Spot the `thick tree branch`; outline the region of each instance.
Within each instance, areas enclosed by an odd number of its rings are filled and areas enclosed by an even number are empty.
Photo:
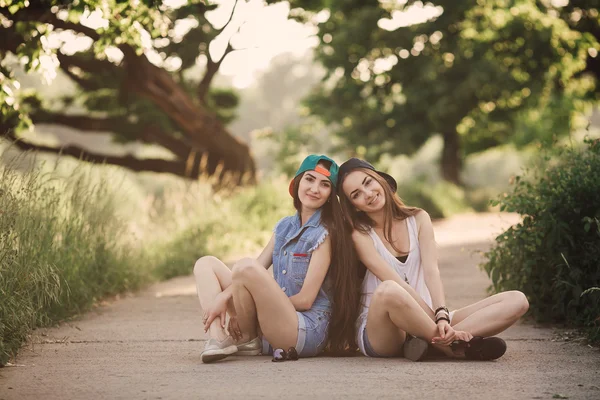
[[[43,146],[27,142],[16,138],[13,133],[7,132],[4,136],[11,140],[16,147],[23,151],[36,151],[71,156],[87,162],[121,166],[134,171],[140,172],[144,171],[164,173],[170,173],[179,176],[188,178],[197,179],[203,171],[201,169],[204,167],[209,174],[218,168],[214,163],[208,163],[202,167],[202,157],[198,156],[182,160],[146,159],[139,159],[129,155],[125,156],[112,156],[95,153],[84,150],[76,146],[57,147]]]
[[[108,132],[122,136],[132,140],[139,140],[148,144],[157,144],[172,152],[176,156],[183,159],[187,158],[194,150],[190,144],[186,144],[185,138],[176,138],[169,134],[161,130],[158,126],[135,124],[128,121],[126,117],[119,117],[97,118],[86,116],[68,115],[50,112],[43,110],[39,110],[31,115],[33,122],[38,124],[42,123],[63,125],[84,132]]]
[[[57,52],[57,57],[61,65],[66,66],[64,68],[77,67],[84,71],[92,74],[103,75],[105,76],[109,74],[116,78],[117,78],[120,72],[119,67],[107,60],[100,60],[89,56],[75,55],[68,56],[61,53],[62,52]]]

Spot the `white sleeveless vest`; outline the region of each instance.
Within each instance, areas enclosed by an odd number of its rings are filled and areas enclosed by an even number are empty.
[[[398,260],[387,250],[382,241],[372,228],[369,232],[369,234],[373,241],[376,250],[383,259],[413,288],[430,307],[432,307],[432,302],[430,293],[425,283],[424,272],[421,266],[421,258],[418,237],[418,229],[414,215],[407,218],[407,225],[409,236],[410,246],[408,256],[404,264]],[[367,270],[362,285],[361,305],[362,309],[357,321],[357,342],[361,351],[365,354],[363,338],[363,330],[365,329],[369,307],[374,291],[381,282],[371,271]]]

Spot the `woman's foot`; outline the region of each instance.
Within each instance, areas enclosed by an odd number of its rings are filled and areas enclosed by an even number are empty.
[[[207,341],[204,349],[201,354],[201,361],[204,363],[209,363],[217,361],[225,358],[229,356],[238,352],[238,348],[235,343],[231,336],[227,336],[223,341],[218,341],[217,339],[211,338]]]
[[[236,344],[238,350],[236,355],[245,356],[250,356],[259,355],[262,350],[262,341],[259,336],[255,338],[246,342]]]
[[[454,353],[458,355],[464,354],[464,357],[469,360],[488,361],[497,359],[501,357],[505,354],[507,348],[506,343],[504,340],[498,337],[487,337],[475,336],[468,342],[460,340],[452,343],[451,347]]]

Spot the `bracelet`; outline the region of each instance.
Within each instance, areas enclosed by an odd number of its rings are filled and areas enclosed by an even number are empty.
[[[436,319],[436,324],[440,322],[438,321],[444,320],[448,322],[449,323],[450,323],[450,319],[447,317],[440,317]]]
[[[449,320],[450,316],[449,313],[443,312],[440,311],[440,312],[435,315],[435,317],[436,321],[440,319],[441,318],[448,318]]]
[[[444,311],[448,314],[449,314],[449,311],[447,307],[445,306],[441,306],[437,308],[434,313],[436,315],[441,311],[443,310]]]

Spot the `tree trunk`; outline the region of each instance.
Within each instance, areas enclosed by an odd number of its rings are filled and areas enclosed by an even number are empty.
[[[444,142],[441,159],[441,175],[443,179],[457,185],[462,186],[462,182],[460,177],[460,173],[462,168],[462,164],[460,140],[458,133],[454,130],[450,130],[442,133]]]

